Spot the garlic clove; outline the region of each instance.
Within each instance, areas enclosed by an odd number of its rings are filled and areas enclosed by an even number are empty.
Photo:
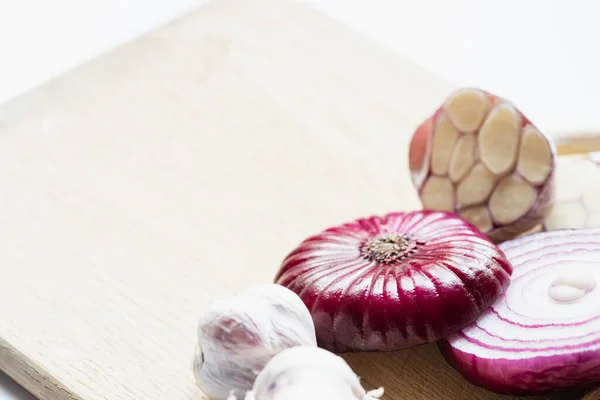
[[[297,295],[285,287],[274,284],[262,284],[243,291],[234,297],[215,301],[201,317],[198,324],[198,344],[195,350],[193,370],[196,381],[206,394],[215,399],[225,399],[229,396],[243,396],[252,386],[258,374],[272,357],[284,349],[295,346],[316,346],[315,330],[309,311]]]
[[[381,388],[368,392],[362,387],[358,378],[344,359],[326,350],[315,347],[300,346],[284,350],[276,355],[265,367],[258,376],[252,390],[253,400],[303,400],[307,399],[318,400],[365,400],[376,399],[383,395],[383,389]]]

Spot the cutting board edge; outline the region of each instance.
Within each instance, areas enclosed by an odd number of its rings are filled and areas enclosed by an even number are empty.
[[[8,342],[0,336],[0,365],[3,372],[37,398],[44,400],[81,400],[82,398],[58,383],[62,380],[55,378],[31,358],[22,353]]]

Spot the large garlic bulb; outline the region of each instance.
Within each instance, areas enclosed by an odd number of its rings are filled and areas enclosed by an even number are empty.
[[[277,355],[269,362],[258,376],[254,384],[252,391],[247,394],[245,400],[368,400],[379,398],[383,393],[382,388],[367,392],[360,383],[358,378],[347,363],[340,357],[322,348],[301,346],[284,350]],[[233,396],[229,400],[235,400]]]
[[[256,377],[270,359],[282,350],[295,346],[316,346],[315,330],[309,311],[297,295],[285,287],[274,284],[264,284],[250,288],[231,298],[215,301],[200,319],[198,327],[198,344],[194,355],[193,368],[196,381],[206,394],[215,399],[226,399],[230,394],[241,395],[251,389]]]

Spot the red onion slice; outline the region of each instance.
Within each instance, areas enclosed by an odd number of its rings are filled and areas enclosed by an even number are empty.
[[[391,351],[437,340],[470,324],[504,292],[510,280],[511,268],[504,255],[496,246],[471,224],[451,213],[438,211],[418,211],[406,213],[399,212],[380,217],[364,218],[326,230],[305,240],[286,257],[274,281],[296,292],[311,311],[316,330],[318,345],[333,352],[356,351]]]
[[[576,230],[562,230],[538,233],[507,242],[500,245],[514,269],[509,288],[476,322],[459,332],[440,342],[442,352],[450,364],[472,383],[498,393],[518,395],[526,395],[600,382],[600,228]]]

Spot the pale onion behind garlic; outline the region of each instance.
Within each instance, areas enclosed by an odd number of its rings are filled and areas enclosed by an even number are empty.
[[[276,284],[262,284],[246,290],[233,298],[219,300],[213,303],[200,319],[198,326],[198,342],[193,361],[193,368],[196,381],[206,394],[215,399],[226,399],[230,394],[241,395],[251,389],[256,377],[271,358],[283,350],[295,346],[316,346],[315,330],[309,311],[298,296],[288,289]]]
[[[247,393],[245,400],[372,400],[380,398],[383,394],[383,388],[367,391],[361,385],[359,379],[344,359],[324,349],[313,347],[302,346],[287,349],[279,353],[269,362],[258,376],[254,384],[252,391]],[[231,395],[228,400],[236,400],[235,396]]]
[[[543,230],[571,229],[590,228],[600,227],[600,152],[592,152],[590,153],[558,156],[557,160],[556,179],[556,200],[554,208],[543,224]]]

